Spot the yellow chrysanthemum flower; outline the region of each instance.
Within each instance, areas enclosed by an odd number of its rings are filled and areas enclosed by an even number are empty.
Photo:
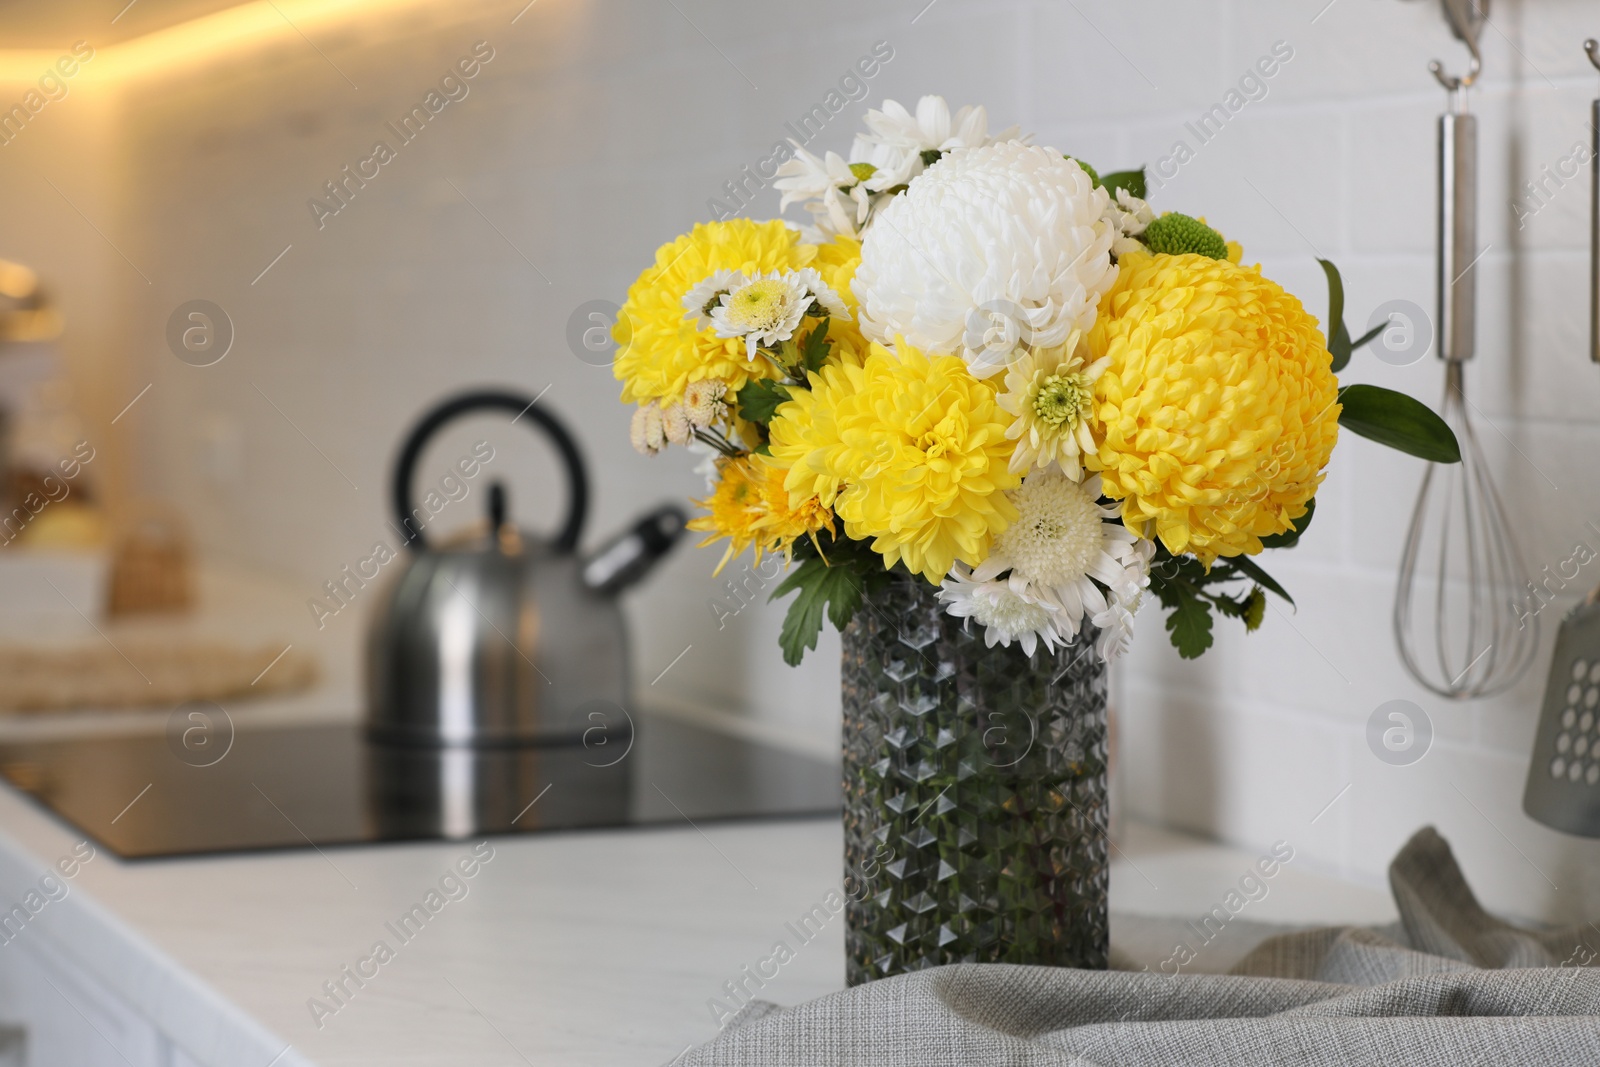
[[[817,246],[816,258],[812,264],[824,280],[839,296],[850,312],[850,320],[830,319],[828,339],[833,343],[832,354],[843,360],[859,364],[867,353],[868,345],[858,326],[859,304],[851,288],[855,272],[861,261],[861,244],[857,239],[838,234],[830,243]]]
[[[1088,468],[1102,470],[1105,494],[1124,501],[1124,523],[1144,537],[1157,537],[1172,553],[1192,553],[1209,566],[1217,557],[1260,552],[1262,537],[1290,530],[1316,492],[1338,433],[1337,385],[1323,335],[1297,299],[1252,268],[1193,254],[1159,255],[1132,253],[1119,259],[1120,275],[1087,339],[1092,358],[1109,357],[1111,363],[1095,385],[1098,455],[1086,457]]]
[[[818,253],[815,246],[800,244],[798,233],[779,220],[764,222],[736,219],[695,225],[694,230],[657,249],[654,265],[646,269],[631,287],[612,335],[620,346],[613,361],[613,375],[623,383],[622,401],[642,403],[657,399],[664,407],[680,401],[689,382],[717,378],[734,393],[750,380],[779,377],[782,372],[763,357],[750,361],[743,338],[719,338],[711,328],[700,329],[681,303],[687,291],[716,270],[739,270],[750,276],[774,270],[789,270],[810,266]]]
[[[1021,481],[1008,467],[1012,444],[1004,434],[1011,417],[996,403],[997,385],[975,379],[958,356],[928,356],[901,341],[893,352],[874,342],[862,362],[831,363],[810,378],[811,390],[795,390],[770,423],[770,463],[790,469],[785,483],[794,501],[812,497],[835,508],[852,539],[870,540],[890,568],[898,561],[935,584],[943,579],[957,560],[975,566],[987,556],[992,538],[1017,517],[1016,507],[1004,494]]]
[[[784,484],[788,471],[760,461],[760,457],[724,458],[717,460],[719,480],[710,498],[694,502],[709,512],[690,521],[687,528],[710,534],[700,544],[701,548],[725,537],[730,541],[714,572],[720,574],[725,565],[748,548],[754,547],[754,563],[758,563],[767,551],[790,551],[795,540],[805,535],[814,539],[820,529],[835,533],[834,512],[813,497],[793,501]]]

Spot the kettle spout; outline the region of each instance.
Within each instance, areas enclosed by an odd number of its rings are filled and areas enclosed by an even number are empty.
[[[670,550],[685,531],[687,515],[675,505],[665,505],[647,514],[604,545],[584,561],[581,570],[582,581],[588,588],[603,594],[612,595],[641,580]]]

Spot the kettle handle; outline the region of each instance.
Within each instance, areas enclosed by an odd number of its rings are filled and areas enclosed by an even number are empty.
[[[538,399],[508,392],[485,390],[460,394],[443,402],[424,416],[409,434],[397,458],[392,485],[392,500],[399,526],[408,546],[414,549],[427,548],[421,528],[413,522],[412,478],[415,466],[428,439],[445,424],[468,412],[499,409],[515,413],[514,423],[525,416],[549,437],[561,456],[567,475],[569,491],[568,512],[555,541],[557,551],[569,552],[576,548],[585,521],[588,504],[588,479],[581,455],[570,433],[550,412],[537,406]]]

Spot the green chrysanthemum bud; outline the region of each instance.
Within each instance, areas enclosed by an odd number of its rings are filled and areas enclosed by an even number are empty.
[[[855,175],[856,181],[863,182],[878,172],[878,168],[869,163],[852,163],[850,166],[850,173]]]
[[[1152,252],[1160,254],[1197,254],[1224,261],[1228,254],[1225,240],[1221,234],[1196,218],[1175,212],[1169,212],[1149,223],[1142,238]]]
[[[1265,594],[1259,586],[1254,586],[1246,601],[1244,620],[1248,632],[1254,632],[1259,628],[1264,619],[1266,604]]]
[[[1096,169],[1088,163],[1078,158],[1068,155],[1063,157],[1077,163],[1086,173],[1090,177],[1093,187],[1097,188],[1101,187],[1101,179]]]

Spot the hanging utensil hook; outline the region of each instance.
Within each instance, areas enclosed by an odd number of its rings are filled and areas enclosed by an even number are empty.
[[[1431,61],[1428,68],[1443,87],[1453,93],[1469,87],[1476,81],[1482,70],[1481,55],[1475,42],[1467,41],[1471,56],[1468,72],[1464,75],[1458,76],[1447,74],[1440,60]]]
[[[1482,72],[1482,56],[1479,44],[1480,31],[1487,18],[1488,0],[1441,0],[1446,20],[1456,38],[1465,43],[1471,55],[1468,73],[1459,76],[1447,74],[1440,60],[1432,60],[1429,65],[1429,70],[1446,90],[1454,94],[1473,85]]]
[[[1591,63],[1600,71],[1600,42],[1592,38],[1585,40],[1583,48]]]

